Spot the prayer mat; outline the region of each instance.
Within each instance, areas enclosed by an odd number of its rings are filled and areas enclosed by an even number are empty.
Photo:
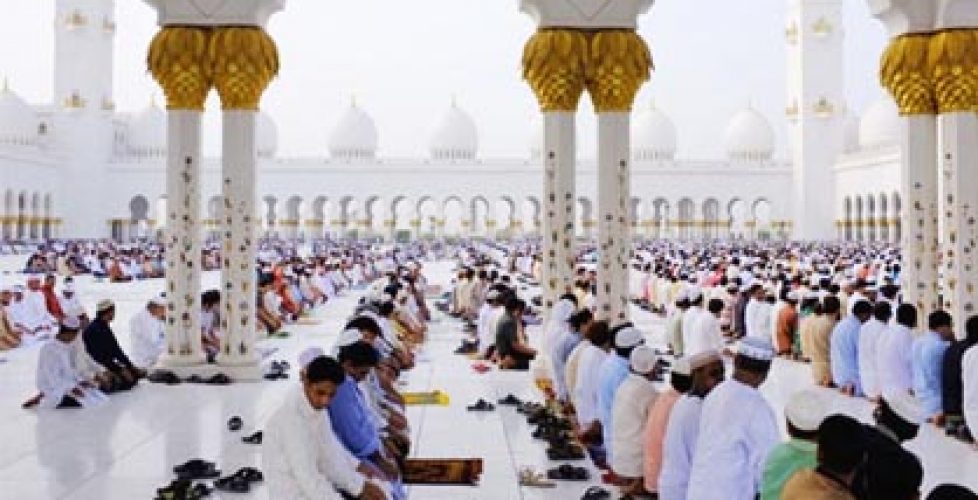
[[[436,390],[435,391],[425,392],[407,392],[402,395],[405,405],[412,406],[428,405],[441,406],[448,406],[450,402],[449,396],[443,392]]]
[[[406,459],[403,468],[403,483],[408,484],[437,484],[474,485],[478,483],[483,470],[483,459]]]
[[[316,326],[322,324],[321,320],[314,318],[299,318],[295,323],[296,325],[307,326]]]

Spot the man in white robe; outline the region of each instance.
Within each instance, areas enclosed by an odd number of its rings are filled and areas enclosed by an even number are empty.
[[[500,296],[498,290],[490,289],[486,295],[486,300],[480,309],[477,325],[478,349],[481,357],[487,357],[489,350],[495,343],[496,326],[503,309],[500,301]]]
[[[87,326],[89,319],[85,309],[78,297],[73,283],[67,281],[62,288],[61,294],[58,298],[59,306],[66,317],[72,317],[79,318],[82,328]]]
[[[709,351],[722,351],[724,347],[724,341],[720,323],[720,316],[724,307],[724,302],[720,299],[711,299],[708,305],[708,309],[700,314],[689,333],[688,337],[684,336],[684,354],[690,356]]]
[[[29,288],[14,286],[14,301],[11,305],[14,323],[23,327],[30,333],[35,335],[55,332],[57,328],[57,320],[48,312],[43,294],[40,290],[40,278],[31,276],[28,281]]]
[[[768,453],[780,442],[778,424],[774,412],[757,388],[766,380],[775,354],[769,341],[756,338],[748,338],[741,342],[735,360],[733,377],[717,386],[704,401],[700,423],[700,430],[690,476],[688,498],[702,500],[753,499],[758,494]]]
[[[324,411],[345,376],[342,366],[331,358],[316,356],[302,371],[302,385],[291,392],[269,421],[262,449],[262,462],[266,477],[270,498],[305,500],[341,500],[341,491],[361,499],[380,500],[389,498],[382,487],[362,474],[360,464],[342,445],[329,426],[329,419]]]
[[[896,311],[895,317],[896,321],[890,324],[881,334],[877,342],[877,383],[881,394],[884,398],[893,399],[912,392],[912,378],[913,374],[912,359],[913,331],[917,325],[917,312],[915,306],[908,304],[901,304]]]
[[[643,493],[643,461],[644,445],[643,436],[649,412],[658,394],[653,383],[657,359],[654,349],[647,346],[639,346],[632,351],[629,360],[631,372],[617,390],[613,401],[611,434],[614,452],[612,456],[612,469],[619,478],[623,496]]]
[[[724,369],[719,353],[715,351],[707,351],[688,358],[693,379],[690,391],[680,397],[670,413],[663,442],[662,463],[658,483],[658,495],[661,500],[687,500],[691,469],[697,450],[702,408],[704,399],[724,378]]]
[[[872,400],[878,399],[881,395],[877,372],[878,348],[880,338],[884,334],[892,314],[889,303],[881,302],[875,305],[873,317],[861,326],[859,335],[858,358],[859,373],[862,390],[866,397]]]
[[[771,307],[765,300],[765,292],[763,287],[760,283],[756,283],[750,286],[750,293],[751,297],[745,309],[745,325],[746,333],[747,337],[770,340],[773,330],[772,326]]]
[[[683,313],[681,324],[681,333],[683,341],[683,355],[692,355],[687,346],[686,342],[692,339],[693,336],[701,317],[707,314],[703,306],[704,298],[702,290],[697,287],[688,288],[686,295],[689,300],[690,307]]]
[[[164,352],[166,343],[164,334],[165,300],[158,296],[151,299],[144,308],[132,317],[129,324],[131,349],[130,356],[135,365],[146,370],[153,367]]]
[[[40,397],[39,408],[76,408],[93,406],[105,400],[106,396],[97,389],[93,381],[86,378],[76,367],[74,360],[75,353],[72,344],[79,335],[80,325],[77,318],[67,317],[54,338],[45,342],[40,349],[36,374],[36,382]]]

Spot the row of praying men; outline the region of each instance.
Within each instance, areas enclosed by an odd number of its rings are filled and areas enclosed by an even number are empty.
[[[418,289],[425,281],[420,265],[412,263],[407,266],[398,266],[371,284],[366,295],[328,354],[320,348],[310,348],[300,355],[301,385],[293,389],[269,421],[264,444],[262,460],[270,490],[270,498],[306,499],[311,500],[354,498],[369,500],[406,498],[400,465],[411,449],[409,424],[404,413],[404,399],[396,388],[397,379],[414,365],[415,350],[423,340],[424,325],[427,321]]]

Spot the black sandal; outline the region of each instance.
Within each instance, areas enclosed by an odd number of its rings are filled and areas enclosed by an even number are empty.
[[[581,500],[607,500],[611,498],[611,494],[606,490],[598,486],[592,486],[585,491],[584,495]]]
[[[222,373],[217,373],[205,381],[205,383],[213,385],[228,385],[232,383],[232,380],[226,375]]]
[[[548,470],[547,475],[549,479],[568,481],[587,481],[589,478],[589,474],[586,468],[580,467],[576,467],[569,464],[565,464],[556,468]]]
[[[479,399],[476,403],[467,407],[467,411],[494,411],[495,407],[494,405],[488,402],[483,399]]]
[[[249,436],[243,437],[242,439],[243,443],[259,445],[263,443],[263,431],[257,431]]]
[[[246,467],[238,470],[233,476],[236,477],[241,478],[245,480],[249,483],[253,483],[262,482],[264,479],[263,473],[257,469],[252,467]]]
[[[181,465],[176,466],[173,470],[179,479],[188,480],[193,480],[212,479],[220,476],[221,471],[217,469],[214,463],[198,459],[193,459]]]
[[[236,493],[248,493],[250,490],[250,482],[246,479],[237,475],[233,475],[218,479],[213,483],[216,490]]]
[[[243,426],[243,420],[237,416],[233,416],[228,420],[227,425],[229,431],[236,432],[240,430]]]
[[[498,400],[498,405],[511,406],[515,406],[519,407],[522,403],[521,400],[516,397],[512,394],[508,394],[505,398]]]

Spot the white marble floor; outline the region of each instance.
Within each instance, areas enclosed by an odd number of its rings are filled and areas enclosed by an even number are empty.
[[[20,409],[20,403],[34,392],[34,370],[38,348],[32,346],[4,354],[0,369],[0,493],[3,498],[47,499],[151,499],[157,487],[170,481],[172,466],[194,457],[206,458],[231,471],[246,465],[260,466],[258,447],[240,442],[241,436],[261,428],[295,379],[220,387],[182,385],[170,387],[146,383],[130,393],[113,396],[106,406],[84,411],[29,411]],[[406,376],[407,390],[443,389],[453,398],[449,407],[412,407],[409,411],[417,457],[482,457],[485,461],[485,473],[479,487],[434,486],[414,487],[409,491],[412,499],[577,499],[587,485],[566,484],[554,489],[521,489],[515,480],[518,468],[529,465],[541,470],[557,465],[546,460],[543,443],[530,438],[531,428],[510,408],[498,408],[494,413],[469,413],[464,408],[480,397],[492,401],[511,393],[525,399],[540,398],[528,373],[475,373],[469,360],[451,353],[460,341],[456,326],[449,318],[434,322],[425,361]],[[926,489],[945,481],[957,481],[978,490],[978,452],[943,436],[935,429],[927,428],[910,446],[924,460]],[[320,326],[293,326],[291,339],[263,341],[262,346],[278,349],[271,358],[294,361],[297,353],[308,345],[330,346],[357,297],[349,295],[317,311]],[[120,319],[115,326],[124,348],[128,343],[127,318],[163,286],[158,279],[125,285],[96,283],[84,278],[79,281],[80,294],[89,308],[106,296],[117,300]],[[810,385],[807,366],[779,361],[770,380],[762,389],[779,413],[790,393]],[[651,344],[661,343],[662,322],[637,310],[638,324],[649,331]],[[869,403],[837,397],[838,410],[869,419]],[[224,424],[231,415],[240,415],[246,423],[242,433],[228,433]],[[435,263],[428,267],[435,282],[444,282],[449,274],[447,264]],[[248,495],[215,494],[215,498],[268,498],[261,486]],[[216,284],[216,273],[206,276],[210,285]],[[2,275],[1,280],[20,280],[16,275]]]

